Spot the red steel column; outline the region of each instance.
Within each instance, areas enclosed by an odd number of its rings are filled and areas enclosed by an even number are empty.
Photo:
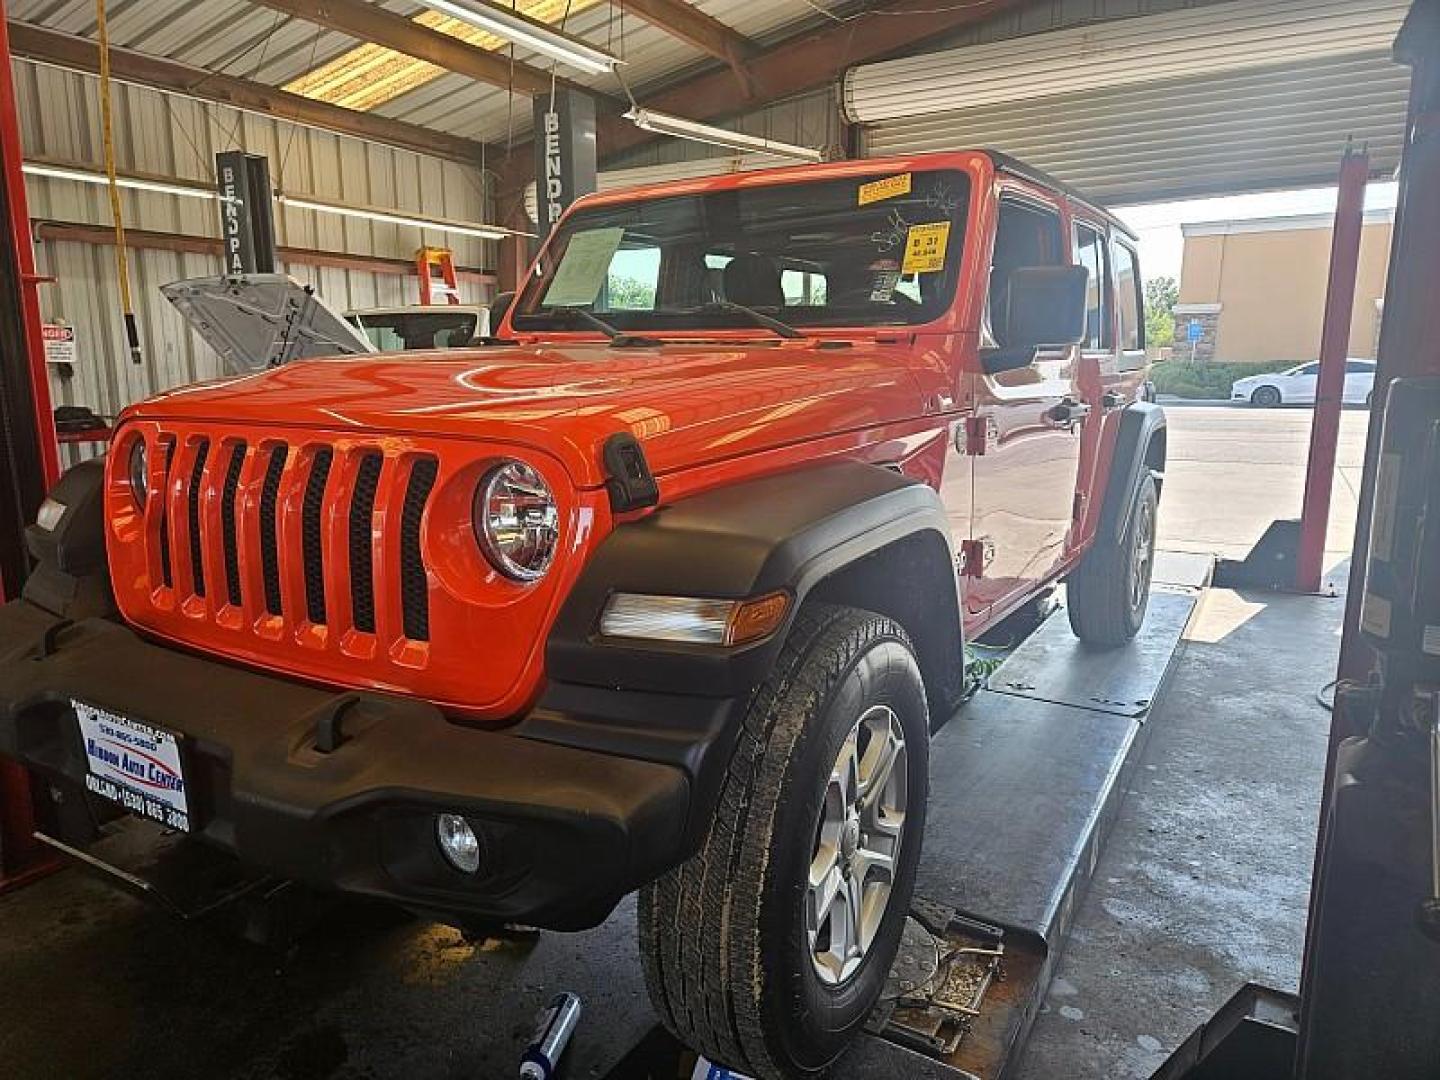
[[[1301,523],[1296,586],[1299,592],[1314,593],[1320,589],[1348,356],[1363,223],[1365,194],[1369,175],[1369,154],[1347,151],[1341,165],[1339,195],[1333,235],[1329,279],[1320,350],[1320,369],[1313,417]]]
[[[28,356],[36,424],[40,440],[39,455],[48,489],[59,476],[59,456],[41,335],[38,287],[42,280],[36,273],[22,170],[22,151],[4,1],[0,0],[0,183],[4,184],[9,213],[2,242],[12,245],[20,273],[21,313]],[[38,864],[38,846],[32,836],[34,826],[31,790],[28,772],[8,761],[0,761],[0,890],[14,886],[52,868],[52,864]],[[19,582],[4,582],[6,592],[18,591]]]

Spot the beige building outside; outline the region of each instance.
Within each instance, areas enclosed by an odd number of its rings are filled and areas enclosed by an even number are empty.
[[[1174,358],[1280,365],[1315,360],[1319,353],[1333,226],[1332,214],[1190,224],[1183,226],[1184,246],[1178,305],[1175,310]],[[1348,356],[1375,358],[1392,229],[1393,210],[1369,211],[1365,215]]]

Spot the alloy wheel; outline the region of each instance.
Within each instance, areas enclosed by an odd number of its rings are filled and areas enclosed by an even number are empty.
[[[1139,611],[1146,600],[1149,591],[1152,573],[1154,526],[1154,503],[1145,499],[1139,507],[1134,536],[1130,582],[1131,593],[1130,600],[1132,611]]]
[[[845,738],[830,772],[810,863],[804,917],[813,968],[824,985],[843,985],[860,969],[880,929],[891,898],[905,821],[908,789],[905,735],[899,718],[891,707],[877,704],[866,710]]]

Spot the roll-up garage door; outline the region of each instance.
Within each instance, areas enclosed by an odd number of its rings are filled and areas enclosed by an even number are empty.
[[[1406,118],[1409,71],[1393,61],[1387,48],[1406,6],[1389,0],[1353,0],[1342,7],[1365,17],[1358,21],[1337,15],[1334,4],[1319,0],[1310,10],[1327,17],[1309,37],[1291,0],[1267,5],[1244,0],[1169,15],[1135,18],[1086,28],[1083,42],[1067,31],[856,68],[846,76],[845,101],[851,119],[864,125],[866,152],[872,156],[983,146],[1006,151],[1112,204],[1332,183],[1347,140],[1368,145],[1377,173],[1398,165]],[[1138,34],[1145,26],[1206,13],[1211,17],[1205,34],[1193,24],[1194,39]],[[915,95],[896,92],[912,80],[927,81],[927,112],[917,109]],[[1257,8],[1284,8],[1298,23],[1257,20]],[[973,54],[982,49],[989,78],[981,78]],[[1076,68],[1091,70],[1088,87],[1077,80]],[[1014,63],[1001,61],[1006,47],[1018,53]]]

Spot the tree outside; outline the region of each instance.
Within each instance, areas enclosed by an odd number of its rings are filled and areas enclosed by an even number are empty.
[[[1159,276],[1145,282],[1146,340],[1152,348],[1167,346],[1174,340],[1175,329],[1174,320],[1174,309],[1179,300],[1178,284],[1173,277]]]

